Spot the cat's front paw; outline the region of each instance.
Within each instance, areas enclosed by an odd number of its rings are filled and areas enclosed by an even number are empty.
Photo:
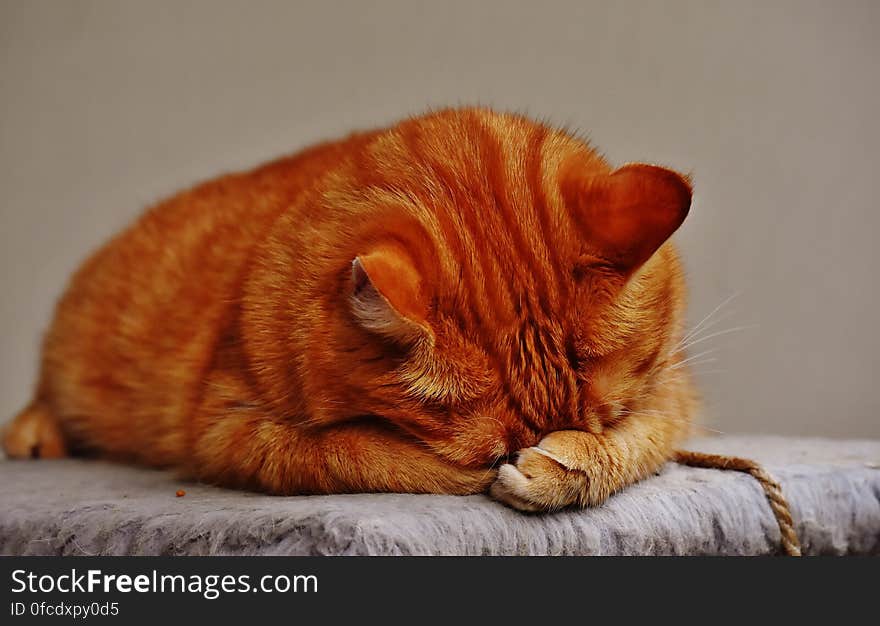
[[[585,438],[593,435],[576,431],[558,431],[548,435],[536,446],[520,450],[515,463],[502,465],[498,471],[498,476],[489,491],[492,497],[516,509],[532,512],[553,511],[573,504],[586,505],[600,503],[592,496],[595,490],[591,488],[591,472],[586,470],[593,463],[585,463],[584,455],[589,453],[589,446],[585,446]]]

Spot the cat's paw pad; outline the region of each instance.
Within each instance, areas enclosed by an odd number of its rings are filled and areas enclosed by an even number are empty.
[[[490,496],[520,511],[539,512],[556,510],[575,503],[587,487],[589,482],[588,477],[584,472],[570,469],[564,459],[539,445],[521,450],[515,463],[502,465],[499,469],[497,478],[490,490]]]

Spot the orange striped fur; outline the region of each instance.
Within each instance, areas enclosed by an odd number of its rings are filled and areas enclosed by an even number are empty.
[[[599,503],[614,491],[657,470],[688,431],[696,400],[681,350],[685,289],[677,252],[668,240],[690,207],[690,183],[674,172],[645,164],[614,169],[582,140],[522,117],[479,109],[451,109],[407,120],[389,129],[355,134],[245,172],[223,176],[160,203],[94,254],[73,277],[45,340],[40,377],[33,401],[5,431],[4,446],[10,456],[53,456],[82,453],[180,470],[201,480],[281,494],[383,491],[467,494],[485,490],[518,509],[535,510]]]

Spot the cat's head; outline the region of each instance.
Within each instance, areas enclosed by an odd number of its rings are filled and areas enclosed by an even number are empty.
[[[302,372],[308,379],[309,412],[320,422],[370,418],[419,440],[442,456],[465,465],[484,465],[539,440],[547,432],[567,428],[597,430],[637,412],[674,366],[674,346],[680,339],[685,294],[679,263],[671,244],[663,245],[686,217],[691,203],[690,182],[679,174],[653,165],[633,164],[613,169],[581,140],[520,117],[470,109],[446,111],[408,121],[368,140],[323,183],[313,200],[333,234],[316,234],[323,256],[314,271],[326,264],[333,269],[310,297],[318,298]]]

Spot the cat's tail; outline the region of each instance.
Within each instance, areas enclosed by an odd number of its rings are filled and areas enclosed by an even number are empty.
[[[58,419],[47,406],[39,401],[35,401],[17,415],[2,431],[2,446],[8,458],[60,458],[68,455],[66,441]]]

